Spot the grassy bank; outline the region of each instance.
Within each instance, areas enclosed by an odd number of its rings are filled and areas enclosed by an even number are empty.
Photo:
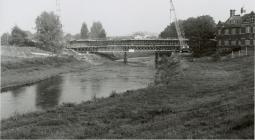
[[[76,59],[72,57],[63,56],[61,57],[51,57],[25,58],[19,59],[11,57],[2,57],[1,68],[1,91],[3,91],[9,88],[11,88],[15,86],[19,86],[33,83],[62,73],[67,72],[81,68],[83,68],[87,67],[86,63],[85,62],[81,62]]]
[[[183,59],[169,60],[167,65],[161,66],[156,79],[156,84],[147,88],[134,91],[128,91],[123,94],[113,94],[108,98],[91,101],[76,105],[72,104],[66,104],[57,108],[43,112],[29,113],[29,114],[17,116],[1,121],[1,138],[250,138],[254,138],[253,130],[254,124],[254,101],[254,65],[253,56],[248,56],[216,62],[189,62]]]

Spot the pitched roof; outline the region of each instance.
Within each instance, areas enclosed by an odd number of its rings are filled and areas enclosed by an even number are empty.
[[[241,24],[242,22],[242,17],[239,15],[235,15],[231,17],[224,23],[227,24]]]
[[[244,16],[236,15],[235,15],[227,19],[226,22],[222,23],[223,22],[219,22],[217,25],[218,27],[225,26],[242,26],[240,25],[246,22],[251,22],[249,21],[251,16],[255,16],[255,13],[252,11],[251,13],[243,15]]]
[[[245,22],[249,22],[250,17],[254,16],[253,17],[255,16],[255,14],[252,10],[252,12],[248,14],[246,14],[243,16],[242,17],[242,21]]]

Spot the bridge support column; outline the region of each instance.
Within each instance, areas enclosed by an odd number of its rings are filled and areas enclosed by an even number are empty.
[[[155,66],[157,69],[158,65],[159,53],[159,52],[156,51],[155,54]]]
[[[127,53],[125,49],[124,56],[124,63],[127,64]]]

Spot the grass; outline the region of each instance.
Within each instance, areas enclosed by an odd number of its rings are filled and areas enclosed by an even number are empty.
[[[18,60],[14,62],[15,61],[9,62],[2,62],[1,65],[1,70],[2,72],[10,70],[23,68],[27,68],[35,66],[45,65],[58,66],[62,65],[64,63],[77,62],[77,60],[71,57],[48,57],[42,58],[38,57],[40,58],[29,58],[23,59],[20,61]]]
[[[19,86],[29,84],[55,76],[61,73],[62,73],[75,70],[75,69],[79,69],[86,68],[85,62],[81,62],[72,57],[64,56],[60,57],[56,57],[34,58],[22,58],[24,59],[10,58],[8,56],[8,60],[11,59],[13,60],[9,61],[4,61],[2,58],[1,67],[1,91],[17,86]]]
[[[122,94],[113,93],[109,98],[104,98],[86,102],[79,104],[65,104],[54,109],[43,112],[38,112],[15,116],[1,121],[1,138],[5,139],[10,138],[14,139],[19,138],[74,138],[78,139],[83,138],[173,138],[222,138],[254,139],[254,56],[239,57],[218,62],[189,62],[183,59],[169,60],[164,60],[169,64],[160,67],[156,80],[156,84],[143,89],[128,91]]]

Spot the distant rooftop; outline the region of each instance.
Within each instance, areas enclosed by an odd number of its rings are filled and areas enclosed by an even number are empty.
[[[244,23],[250,23],[251,21],[250,22],[251,17],[254,17],[255,13],[253,11],[247,14],[237,15],[234,14],[232,9],[231,11],[230,9],[230,17],[224,22],[218,21],[220,22],[216,25],[219,26],[239,26]]]

